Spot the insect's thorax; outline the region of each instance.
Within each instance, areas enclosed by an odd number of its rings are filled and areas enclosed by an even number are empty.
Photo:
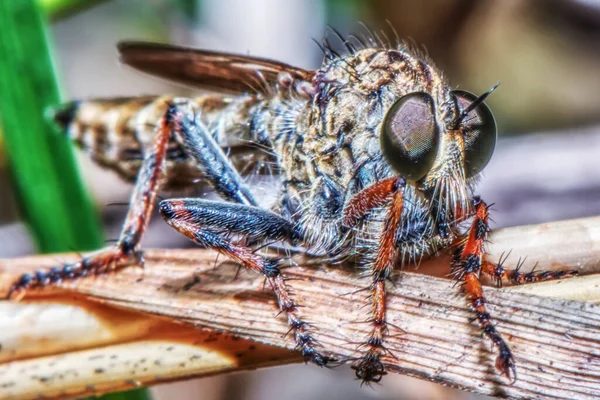
[[[383,179],[397,175],[382,156],[379,138],[382,120],[390,105],[407,92],[426,91],[439,102],[446,101],[447,89],[441,76],[429,65],[405,53],[375,50],[361,51],[352,57],[327,64],[315,74],[315,92],[309,100],[288,101],[274,114],[277,122],[268,124],[273,148],[278,160],[283,182],[279,211],[293,218],[300,226],[315,246],[330,252],[344,246],[359,250],[376,243],[376,238],[380,233],[384,210],[373,213],[358,230],[343,232],[340,221],[344,206],[350,198],[361,190]],[[439,245],[451,239],[454,226],[449,226],[447,237],[437,237],[436,216],[431,214],[431,202],[417,187],[417,183],[409,182],[406,191],[406,200],[402,218],[404,226],[400,234],[407,250],[401,255],[416,258],[433,250]]]

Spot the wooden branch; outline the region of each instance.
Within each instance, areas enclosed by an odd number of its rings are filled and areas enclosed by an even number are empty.
[[[275,318],[276,305],[269,289],[263,289],[263,278],[244,271],[234,280],[237,267],[227,262],[215,268],[215,253],[204,250],[146,251],[146,269],[127,268],[107,278],[90,278],[63,285],[71,290],[33,292],[21,302],[0,302],[0,398],[68,397],[227,371],[300,361],[291,339],[284,337],[287,329],[282,317]],[[512,386],[493,369],[496,354],[474,321],[459,288],[450,280],[403,272],[390,292],[388,303],[391,326],[388,345],[395,356],[385,360],[390,371],[407,374],[480,393],[511,398],[535,397],[564,399],[600,397],[600,309],[593,302],[600,302],[600,274],[566,280],[499,290],[486,288],[489,310],[516,355],[519,380]],[[298,280],[291,281],[304,316],[319,328],[316,336],[325,349],[342,361],[358,356],[355,345],[367,335],[365,300],[365,281],[350,269],[299,267],[286,270],[287,275]],[[525,254],[532,265],[539,260],[539,268],[575,267],[586,273],[597,272],[600,265],[600,217],[535,226],[506,229],[493,234],[492,257],[497,257],[503,249],[513,249],[514,258]],[[0,294],[5,293],[16,274],[57,263],[57,257],[44,256],[0,261]],[[442,257],[428,262],[420,271],[448,272],[447,260]],[[173,321],[204,327],[210,331],[200,331]],[[65,261],[74,256],[60,256]]]

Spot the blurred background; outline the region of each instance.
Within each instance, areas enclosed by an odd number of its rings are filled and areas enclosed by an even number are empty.
[[[400,37],[423,47],[456,87],[480,94],[500,80],[501,85],[487,101],[494,112],[502,139],[479,187],[480,195],[494,205],[495,228],[600,214],[600,2],[587,0],[500,0],[483,2],[475,0],[250,0],[96,0],[91,7],[64,11],[53,19],[50,30],[53,52],[64,99],[171,93],[193,96],[195,92],[138,74],[118,64],[115,43],[125,39],[151,40],[272,58],[305,68],[318,69],[323,55],[313,40],[329,35],[328,24],[345,34],[364,34],[367,27],[393,39],[392,26]],[[406,377],[386,376],[383,386],[361,388],[350,369],[323,370],[312,366],[298,365],[159,386],[153,389],[154,399],[345,399],[381,398],[398,399],[481,399],[485,398]],[[109,204],[127,202],[131,188],[78,153],[78,162],[99,213],[108,238],[117,238],[126,208]],[[0,257],[14,257],[37,252],[19,215],[19,203],[11,188],[10,175],[0,141]],[[145,247],[189,247],[189,242],[156,218],[144,240]]]

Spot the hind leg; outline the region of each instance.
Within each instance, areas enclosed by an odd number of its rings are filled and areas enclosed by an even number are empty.
[[[254,198],[224,154],[205,127],[198,122],[193,111],[184,103],[180,104],[168,104],[164,115],[157,125],[152,146],[148,149],[139,171],[129,204],[129,209],[119,238],[115,246],[87,255],[81,261],[21,275],[11,286],[7,298],[24,295],[27,289],[40,288],[48,285],[89,275],[97,275],[130,265],[143,264],[140,248],[142,239],[150,218],[161,179],[165,174],[168,144],[173,134],[190,151],[192,156],[198,163],[207,180],[223,198],[246,204],[256,204]]]
[[[154,141],[141,166],[129,204],[129,209],[119,238],[116,245],[88,255],[78,262],[21,275],[10,288],[7,298],[11,298],[16,293],[24,294],[27,289],[38,288],[51,284],[93,274],[101,274],[114,269],[143,262],[139,246],[150,217],[158,188],[160,179],[164,172],[167,147],[172,127],[171,113],[168,111],[157,125]]]

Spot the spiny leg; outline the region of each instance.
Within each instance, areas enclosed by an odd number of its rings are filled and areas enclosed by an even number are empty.
[[[222,229],[229,233],[240,233],[250,242],[270,240],[287,240],[295,243],[300,241],[299,234],[287,220],[273,213],[254,207],[258,204],[251,192],[202,122],[192,114],[180,111],[176,119],[177,123],[176,135],[184,146],[187,153],[196,160],[206,179],[222,198],[244,205],[198,200],[182,200],[166,201],[161,203],[161,213],[170,225],[203,246],[212,248],[226,255],[243,265],[265,275],[275,293],[280,310],[286,313],[289,325],[298,347],[306,359],[312,361],[318,365],[324,365],[331,360],[314,350],[315,343],[307,328],[308,324],[299,317],[297,306],[291,297],[279,268],[279,260],[266,258],[256,254],[248,247],[233,244],[222,238],[219,234],[203,228]],[[178,210],[173,215],[169,213]]]
[[[213,188],[223,199],[234,202],[249,205],[257,206],[258,204],[253,195],[211,134],[202,121],[192,112],[183,112],[184,103],[180,109],[175,110],[175,135],[184,146],[186,153],[196,160],[198,166],[202,172],[203,176]]]
[[[23,292],[27,289],[42,287],[49,284],[94,274],[101,274],[122,267],[135,264],[144,263],[141,254],[138,248],[149,221],[160,180],[164,173],[166,163],[167,149],[177,107],[173,105],[167,109],[165,114],[156,127],[156,133],[151,147],[146,155],[139,171],[135,186],[129,202],[129,209],[118,241],[115,246],[89,254],[80,261],[49,269],[21,275],[10,288],[7,298],[11,298],[14,293]]]
[[[256,207],[238,204],[195,199],[175,199],[160,202],[160,212],[168,224],[200,245],[213,249],[246,267],[264,275],[274,291],[279,308],[287,317],[287,322],[294,336],[297,346],[306,360],[321,366],[325,365],[331,360],[316,350],[316,343],[310,332],[308,323],[301,318],[298,311],[298,306],[292,298],[279,267],[280,260],[257,255],[251,248],[223,239],[223,234],[236,234],[252,241],[279,241],[284,240],[296,245],[301,242],[300,234],[289,221],[274,213]]]
[[[458,279],[462,281],[464,290],[477,319],[485,334],[499,349],[499,353],[494,366],[509,379],[516,380],[516,369],[513,355],[508,345],[492,323],[490,315],[487,311],[481,283],[479,277],[482,267],[482,260],[484,252],[483,247],[489,231],[488,220],[488,206],[476,196],[474,200],[474,208],[475,212],[474,219],[470,228],[467,239],[463,246],[458,247],[452,267],[452,271]]]
[[[90,254],[79,262],[21,275],[10,288],[7,299],[17,292],[23,293],[25,289],[39,287],[92,274],[100,274],[117,268],[142,262],[141,253],[138,249],[143,235],[149,221],[160,179],[164,174],[169,140],[173,134],[178,138],[197,161],[208,181],[220,195],[230,200],[248,204],[256,204],[252,195],[206,128],[195,115],[186,100],[177,104],[167,104],[165,114],[157,126],[152,146],[146,155],[139,171],[134,190],[130,199],[130,207],[119,239],[116,246]],[[55,119],[65,127],[69,124],[75,114],[76,102],[66,111],[56,114]]]
[[[481,271],[492,278],[492,279],[498,287],[502,287],[503,279],[516,285],[537,282],[567,278],[577,276],[579,271],[570,269],[547,271],[533,271],[526,273],[520,271],[524,261],[519,261],[515,269],[506,269],[503,265],[506,259],[501,257],[498,263],[494,263],[487,260],[485,255],[481,267]]]
[[[385,281],[389,279],[392,273],[397,253],[396,238],[403,207],[405,181],[400,178],[390,178],[381,181],[365,189],[352,198],[344,210],[344,224],[348,227],[354,226],[372,210],[381,206],[391,199],[391,204],[388,210],[375,258],[370,266],[371,278],[371,296],[372,308],[370,321],[372,329],[367,339],[361,347],[367,347],[367,353],[356,363],[352,367],[355,371],[357,377],[365,382],[379,382],[385,373],[385,369],[380,360],[381,356],[385,353],[384,340],[387,330]]]

